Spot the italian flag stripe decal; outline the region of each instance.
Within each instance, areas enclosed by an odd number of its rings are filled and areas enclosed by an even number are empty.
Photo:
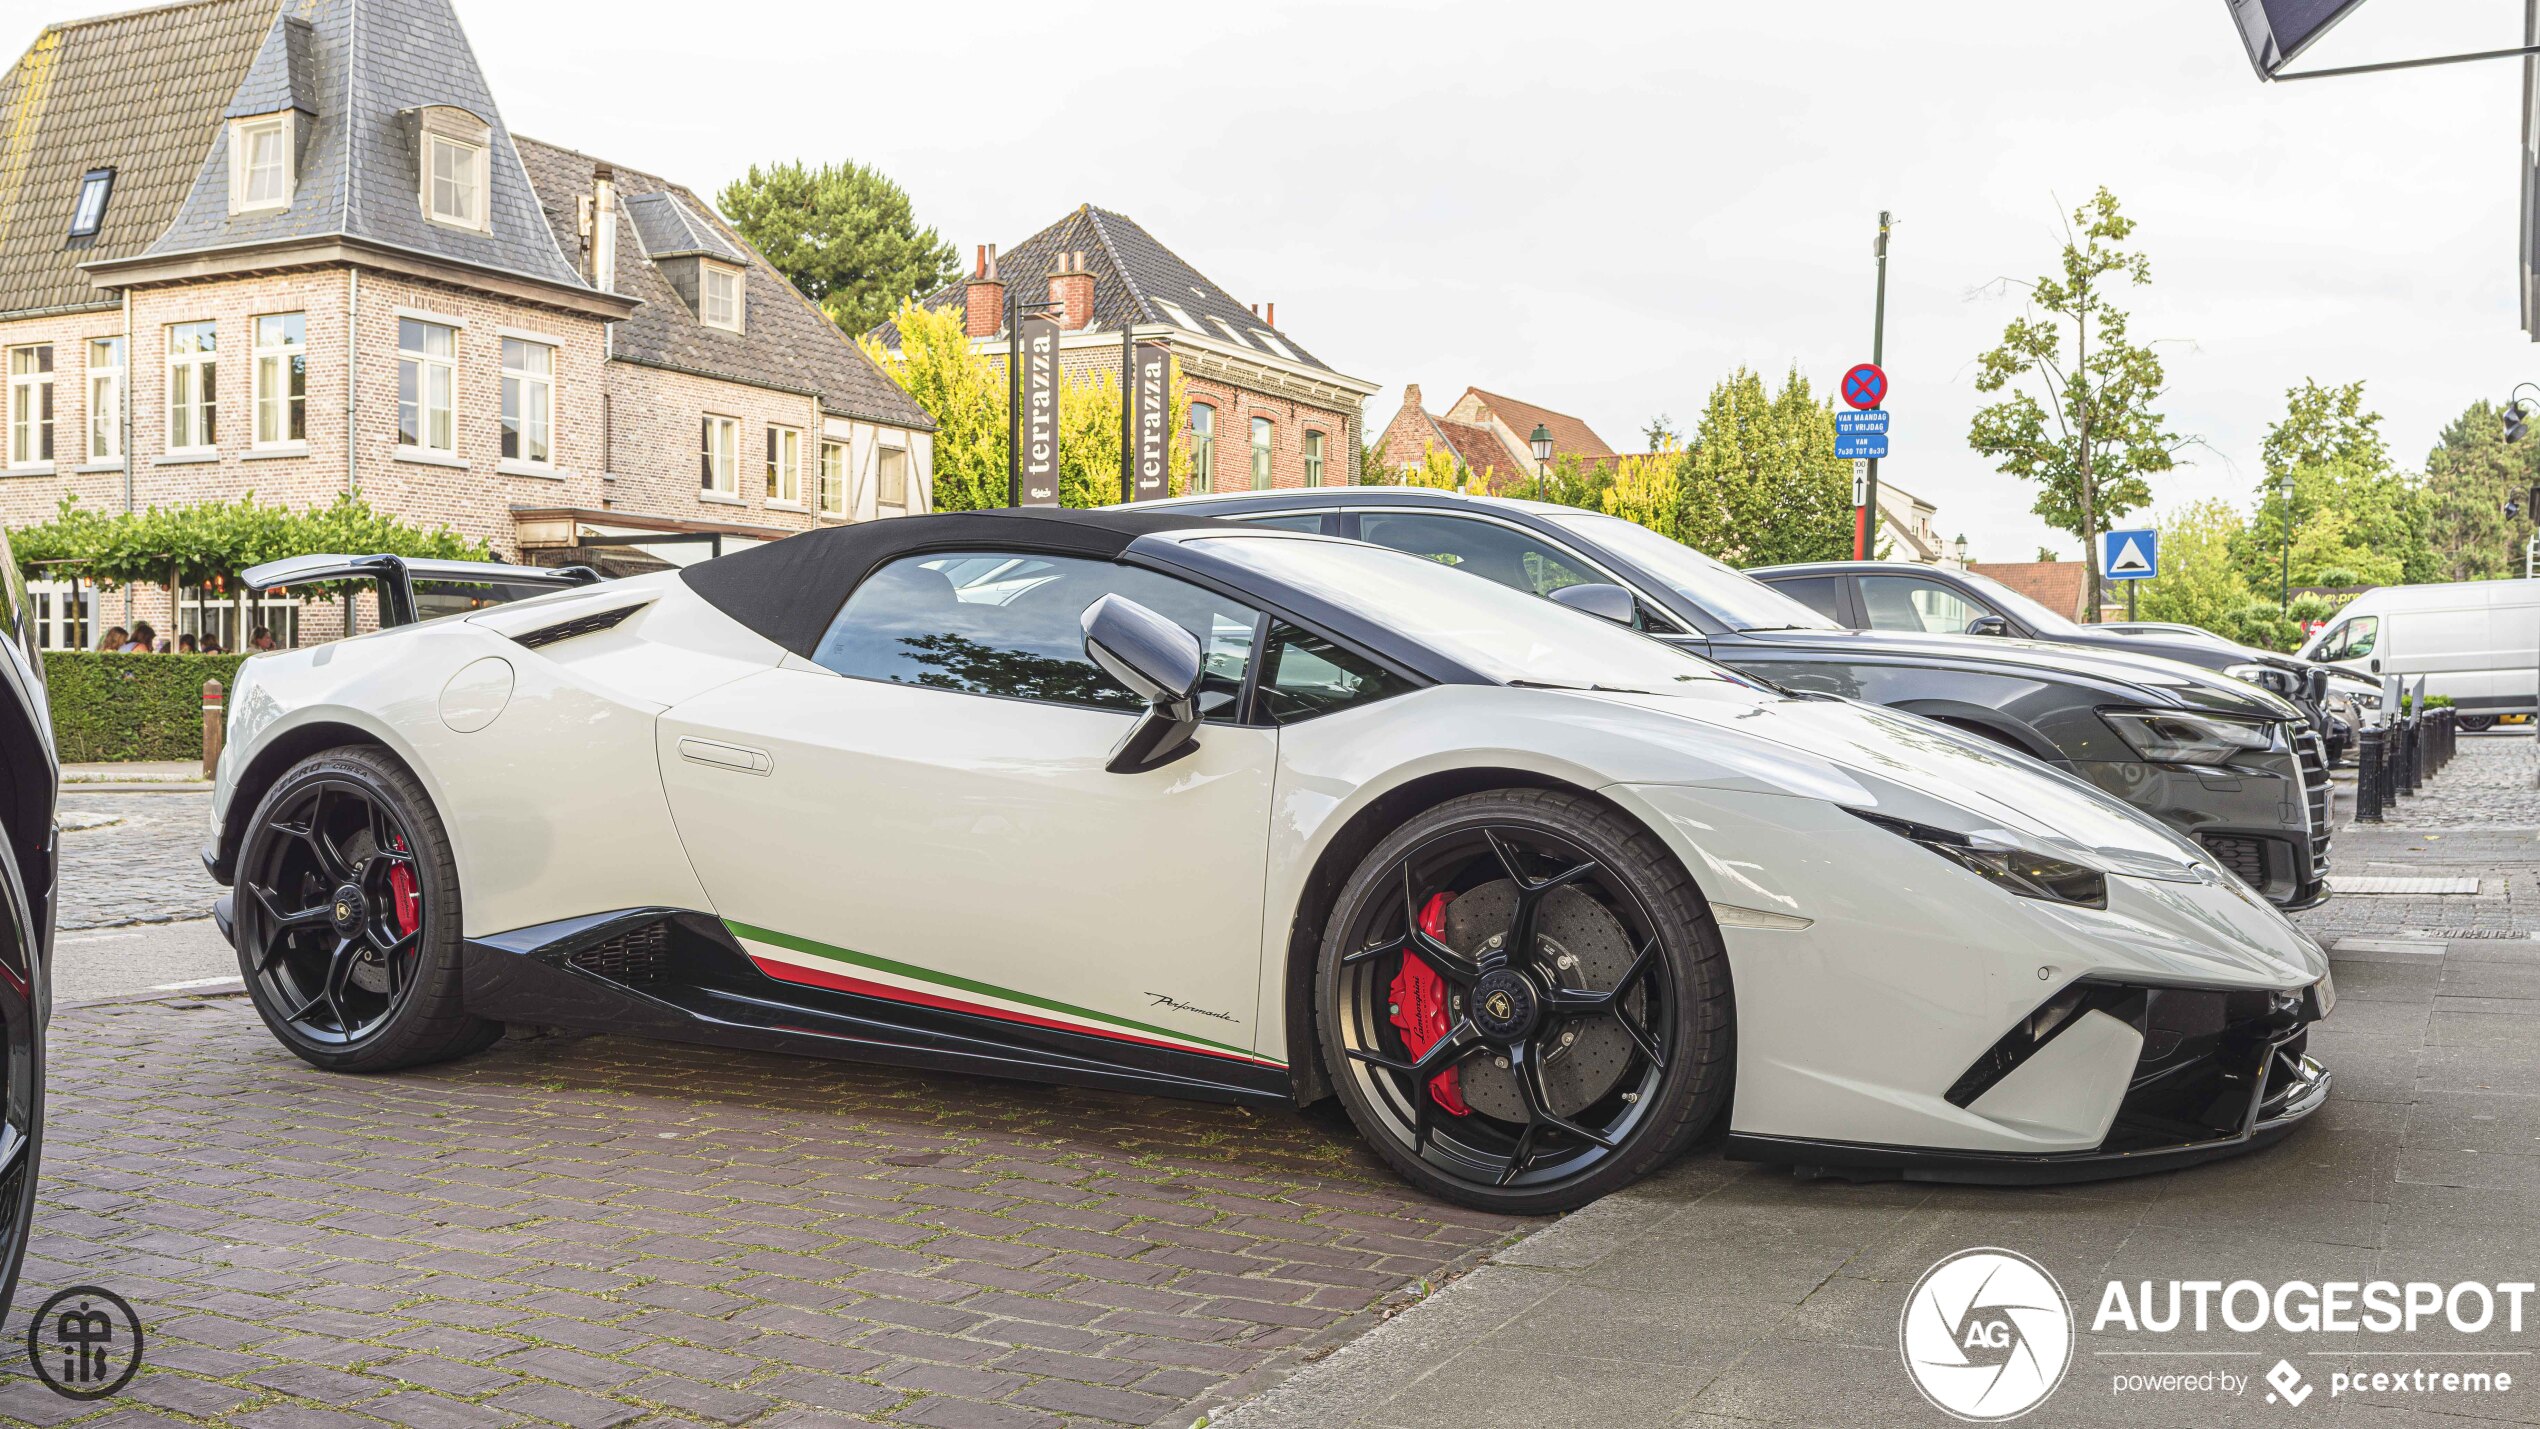
[[[1019,1023],[1280,1067],[1286,1064],[1230,1044],[959,976],[726,919],[728,931],[747,945],[752,960],[773,978]],[[852,975],[846,966],[947,991],[939,992]],[[1013,1006],[984,1004],[979,997]]]

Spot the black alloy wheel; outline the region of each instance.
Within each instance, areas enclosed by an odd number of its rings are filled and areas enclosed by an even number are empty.
[[[1547,1212],[1583,1204],[1660,1166],[1714,1118],[1727,1100],[1734,1037],[1726,953],[1689,876],[1651,835],[1609,807],[1575,794],[1513,789],[1458,799],[1418,816],[1370,854],[1343,893],[1323,946],[1317,1014],[1330,1076],[1362,1132],[1407,1179],[1447,1198],[1496,1211]]]
[[[0,928],[0,1035],[5,1035],[5,1050],[0,1052],[0,1131],[0,1313],[9,1309],[25,1254],[34,1208],[42,1134],[44,1091],[44,1028],[50,1003],[42,947],[48,940],[13,868],[0,873],[7,906],[0,910],[6,928]]]
[[[446,834],[412,774],[379,750],[352,747],[311,757],[279,780],[257,809],[241,856],[234,905],[241,972],[260,1014],[281,1042],[308,1061],[332,1071],[381,1071],[461,1054],[493,1041],[501,1027],[466,1016],[460,1003],[458,889]]]
[[[2465,731],[2475,733],[2488,731],[2497,725],[2497,717],[2488,715],[2465,715],[2460,718],[2460,728]]]

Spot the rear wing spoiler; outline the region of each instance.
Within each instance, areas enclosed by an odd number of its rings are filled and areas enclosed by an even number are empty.
[[[604,578],[590,566],[542,567],[504,563],[404,557],[385,554],[311,554],[264,563],[242,572],[241,583],[252,594],[262,594],[287,587],[354,581],[373,581],[378,593],[381,628],[414,623],[418,617],[418,585],[495,586],[517,592],[512,598],[598,584]]]

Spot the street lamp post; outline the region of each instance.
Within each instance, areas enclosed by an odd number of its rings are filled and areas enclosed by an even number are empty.
[[[1954,553],[1957,566],[1962,572],[1968,568],[1968,539],[1962,532],[1956,539],[1954,543]]]
[[[1539,422],[1530,435],[1530,443],[1537,466],[1536,500],[1543,499],[1547,468],[1553,454],[1554,441],[1546,426]]]
[[[2294,515],[2293,509],[2294,483],[2292,474],[2288,471],[2280,483],[2279,492],[2283,502],[2284,529],[2282,547],[2282,563],[2280,579],[2280,602],[2283,609],[2289,614],[2289,557]]]

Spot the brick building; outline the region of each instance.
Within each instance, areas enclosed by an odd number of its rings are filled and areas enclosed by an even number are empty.
[[[1124,215],[1085,205],[1001,255],[994,246],[980,248],[973,274],[920,300],[930,307],[962,309],[973,346],[1001,369],[1007,350],[1003,316],[1011,282],[1033,301],[1050,301],[1061,326],[1061,364],[1072,376],[1119,375],[1123,335],[1167,344],[1188,384],[1190,418],[1183,436],[1192,451],[1192,492],[1354,484],[1358,480],[1363,402],[1380,384],[1338,373],[1275,324],[1275,307],[1242,304]],[[885,322],[872,335],[896,351],[897,327]]]
[[[836,522],[926,509],[933,422],[694,193],[651,175],[510,134],[447,0],[199,0],[46,28],[0,85],[0,359],[9,374],[0,518],[15,526],[49,519],[65,496],[105,513],[240,497],[321,506],[348,492],[404,520],[453,528],[509,557],[644,567]],[[292,602],[250,611],[232,594],[131,589],[98,597],[66,571],[37,585],[48,646],[91,644],[94,625],[148,618],[164,632],[197,631],[235,647],[247,623],[298,627]],[[336,608],[316,606],[302,635],[322,638]],[[659,538],[651,546],[588,545],[594,537]]]
[[[1532,433],[1540,425],[1552,438],[1555,464],[1569,456],[1591,470],[1611,463],[1618,457],[1614,449],[1579,418],[1469,386],[1443,416],[1426,412],[1419,384],[1405,387],[1403,405],[1379,438],[1380,456],[1390,472],[1398,474],[1421,465],[1431,450],[1446,450],[1478,479],[1484,490],[1507,491],[1534,481],[1539,471],[1532,447]]]

